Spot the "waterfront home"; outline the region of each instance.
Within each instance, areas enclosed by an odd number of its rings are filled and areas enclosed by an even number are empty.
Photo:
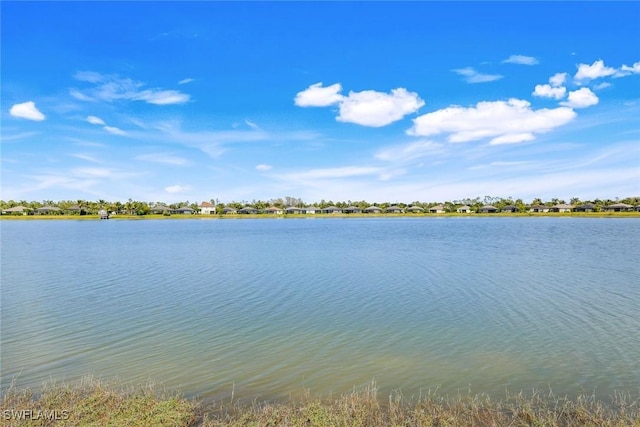
[[[283,214],[283,209],[273,206],[269,206],[271,207],[267,207],[264,211],[266,214],[279,215]]]
[[[479,214],[480,213],[494,213],[498,212],[498,209],[495,207],[491,205],[485,205],[478,209]]]
[[[501,212],[509,213],[513,213],[517,212],[518,208],[514,205],[505,205],[501,210]]]
[[[441,213],[445,213],[445,209],[443,205],[441,204],[439,204],[430,208],[429,209],[429,213],[435,213],[439,214]]]
[[[467,204],[456,209],[456,212],[459,213],[471,213],[471,208]]]
[[[204,201],[199,205],[200,213],[200,214],[209,215],[217,213],[215,207],[212,203]]]
[[[595,204],[591,203],[587,203],[575,207],[574,211],[579,212],[595,212],[596,208]]]
[[[371,206],[364,209],[365,214],[366,213],[369,213],[378,214],[382,213],[382,209],[379,207],[375,206]]]
[[[563,204],[556,204],[550,208],[550,211],[553,212],[567,213],[572,211],[573,207],[571,205]]]
[[[45,206],[43,207],[38,208],[34,211],[38,214],[44,215],[47,214],[57,214],[61,212],[61,209],[57,207],[49,206]]]
[[[222,210],[222,212],[224,215],[237,214],[237,210],[235,208],[229,207],[224,207]]]
[[[636,206],[635,206],[634,210],[640,212],[640,205]]]
[[[99,218],[102,219],[109,219],[109,215],[108,211],[104,209],[100,209],[98,212]]]
[[[395,205],[388,207],[386,210],[387,213],[403,213],[403,209],[401,207]]]
[[[342,209],[339,208],[335,206],[330,206],[325,208],[324,207],[321,211],[321,213],[339,214],[343,212]]]
[[[544,205],[533,205],[529,207],[529,212],[540,213],[544,213],[549,212],[549,207]]]
[[[301,214],[303,213],[303,209],[296,207],[287,207],[285,210],[286,214]]]
[[[310,206],[302,209],[304,214],[316,214],[321,209],[316,206]]]
[[[31,209],[21,205],[17,206],[3,210],[2,209],[2,214],[17,215],[27,215],[28,213]]]
[[[424,209],[422,207],[413,205],[413,206],[408,207],[406,210],[406,212],[417,213],[423,213],[424,211]]]
[[[167,206],[159,204],[151,208],[150,208],[149,212],[153,214],[170,214],[172,210]]]
[[[633,211],[634,207],[630,205],[623,203],[617,203],[607,206],[603,207],[604,212],[605,211],[614,212],[620,212]]]
[[[349,206],[343,210],[344,213],[351,214],[353,213],[356,214],[362,213],[362,210],[359,208],[355,206]]]
[[[174,210],[174,213],[179,214],[193,214],[194,212],[195,211],[191,208],[187,206],[183,206],[179,208]]]
[[[237,212],[240,214],[257,214],[258,212],[259,211],[255,208],[250,206],[242,208]]]
[[[77,215],[82,213],[82,209],[76,204],[74,204],[65,209],[64,210],[65,213],[71,214],[75,214]]]

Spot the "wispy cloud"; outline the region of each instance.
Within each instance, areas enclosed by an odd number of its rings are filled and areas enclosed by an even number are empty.
[[[525,65],[535,65],[539,63],[538,59],[534,57],[522,55],[511,55],[510,57],[502,61],[503,63],[507,63]]]
[[[191,164],[188,160],[182,157],[161,153],[155,153],[151,154],[148,154],[136,156],[135,159],[150,162],[172,165],[177,166],[185,166]]]
[[[464,77],[466,82],[474,84],[477,83],[482,83],[495,81],[503,78],[504,76],[497,74],[484,74],[477,71],[471,67],[466,67],[464,68],[451,70],[454,72]]]
[[[127,135],[128,134],[124,131],[116,127],[110,126],[104,126],[103,129],[109,133],[114,135],[123,136]]]
[[[187,84],[192,82],[195,81],[193,78],[186,78],[179,81],[178,84],[181,85]]]
[[[268,171],[272,169],[272,166],[267,164],[260,164],[256,166],[256,170],[261,171],[261,172]]]
[[[164,189],[167,193],[171,194],[175,194],[188,192],[191,188],[190,186],[186,185],[181,185],[177,184],[175,185],[168,186]]]
[[[101,163],[101,161],[94,157],[86,154],[80,153],[72,153],[74,154],[70,154],[70,156],[83,160],[88,161],[94,163]]]
[[[77,99],[85,101],[93,101],[97,100],[109,102],[113,102],[118,100],[141,101],[157,105],[181,104],[190,101],[190,95],[181,92],[176,90],[169,90],[157,88],[143,89],[145,84],[129,78],[124,78],[117,75],[108,75],[90,71],[83,71],[75,73],[74,78],[79,81],[89,83],[95,86],[84,90],[74,88],[70,89],[70,94]]]
[[[23,103],[15,104],[10,108],[10,115],[14,117],[21,118],[34,121],[41,121],[45,120],[45,115],[37,109],[34,101],[28,101]]]
[[[381,149],[374,154],[374,158],[385,161],[404,162],[414,160],[428,156],[439,154],[443,153],[443,146],[442,144],[427,140],[423,140],[405,144],[397,145]]]
[[[85,119],[91,124],[98,125],[106,125],[106,124],[103,120],[98,117],[94,116],[89,116]]]

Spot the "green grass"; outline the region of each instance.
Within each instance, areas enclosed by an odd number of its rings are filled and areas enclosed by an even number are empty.
[[[258,402],[240,403],[232,401],[204,403],[158,390],[152,385],[141,387],[124,387],[87,378],[76,385],[49,384],[37,395],[27,389],[21,390],[12,387],[2,397],[0,408],[0,426],[200,426],[205,427],[228,426],[321,426],[347,427],[370,426],[632,426],[640,427],[640,400],[629,395],[615,394],[609,402],[598,401],[593,396],[583,395],[571,400],[551,393],[507,394],[503,400],[495,400],[486,395],[458,395],[450,398],[432,392],[415,399],[407,399],[397,392],[387,397],[381,395],[374,384],[336,397],[316,397],[307,392],[303,397],[284,402]],[[28,410],[32,419],[17,419],[10,414],[23,414]],[[58,420],[46,420],[47,415],[57,415]],[[42,418],[33,420],[40,413]]]

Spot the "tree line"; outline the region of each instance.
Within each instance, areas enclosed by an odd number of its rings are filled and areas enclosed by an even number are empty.
[[[544,201],[540,198],[536,198],[527,203],[520,199],[489,196],[470,198],[441,202],[424,202],[420,201],[404,202],[389,202],[373,203],[365,200],[355,201],[350,200],[344,201],[322,200],[318,202],[306,203],[300,198],[289,196],[282,198],[263,200],[221,202],[216,199],[211,199],[207,202],[215,207],[216,212],[221,214],[224,208],[229,207],[237,210],[250,206],[260,211],[269,207],[275,207],[283,209],[290,207],[296,207],[300,208],[314,206],[321,209],[333,206],[340,208],[355,207],[363,210],[374,205],[384,210],[392,206],[397,206],[403,209],[412,206],[416,206],[426,210],[438,205],[443,205],[445,212],[455,212],[460,206],[469,206],[471,210],[476,211],[484,205],[491,205],[500,210],[506,206],[515,206],[517,211],[525,213],[531,205],[552,206],[559,204],[567,204],[566,200],[555,198]],[[22,206],[33,212],[38,208],[53,207],[60,209],[59,213],[96,214],[101,210],[106,210],[111,213],[131,215],[148,215],[156,207],[165,206],[172,210],[187,207],[196,212],[200,212],[200,204],[187,200],[170,204],[160,201],[150,202],[130,199],[126,201],[108,201],[101,199],[93,201],[79,199],[55,201],[51,200],[34,201],[18,200],[0,200],[0,209],[4,210],[18,206]],[[634,206],[640,205],[640,197],[629,197],[625,198],[582,200],[577,197],[573,197],[567,203],[573,206],[590,203],[594,205],[596,210],[615,203],[624,203]]]

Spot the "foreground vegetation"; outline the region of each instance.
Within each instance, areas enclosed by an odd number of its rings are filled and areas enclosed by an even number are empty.
[[[13,426],[244,426],[534,426],[640,426],[640,400],[627,395],[615,394],[609,402],[598,401],[592,396],[584,395],[572,400],[555,395],[551,392],[508,395],[502,400],[495,400],[485,395],[460,395],[447,398],[432,392],[417,399],[406,399],[398,393],[383,399],[374,384],[337,397],[315,397],[307,393],[302,397],[285,402],[264,402],[240,403],[232,401],[206,404],[155,389],[152,385],[140,388],[124,387],[85,378],[78,386],[48,384],[38,396],[29,390],[9,389],[3,396],[0,405],[0,425]]]

